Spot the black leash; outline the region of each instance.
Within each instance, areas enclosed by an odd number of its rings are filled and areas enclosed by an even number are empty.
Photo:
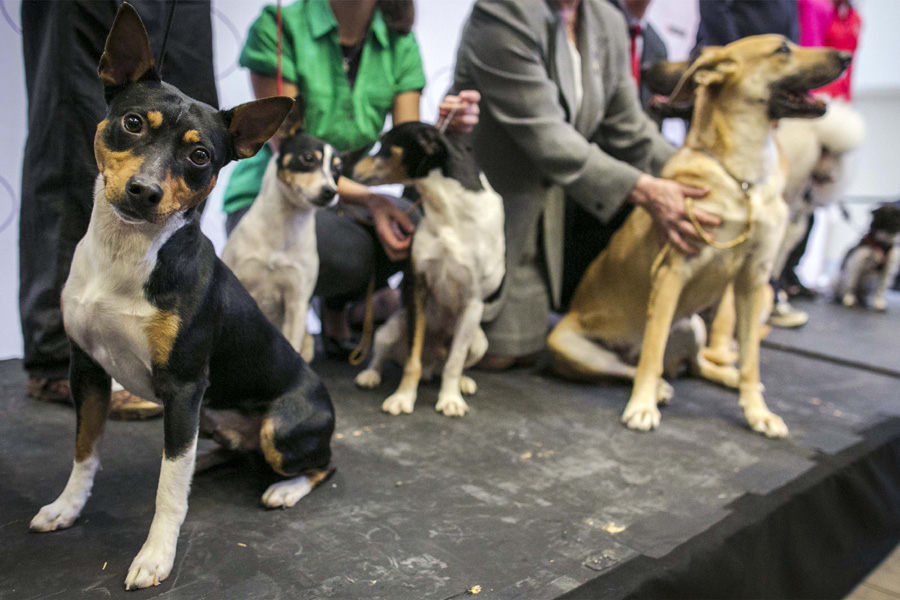
[[[173,21],[175,9],[178,0],[170,0],[167,21],[161,46],[156,66],[158,75],[162,78],[162,71],[170,32]]]

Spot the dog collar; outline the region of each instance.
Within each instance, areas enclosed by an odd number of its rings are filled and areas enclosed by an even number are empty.
[[[745,228],[743,232],[735,238],[727,242],[718,242],[707,232],[703,228],[694,215],[694,200],[690,197],[685,197],[685,212],[700,237],[708,245],[718,249],[729,249],[740,245],[748,239],[752,229],[753,211],[753,206],[750,196],[750,190],[759,182],[753,182],[741,179],[735,175],[713,154],[704,148],[691,147],[691,149],[702,153],[712,160],[731,178],[739,185],[747,203],[747,214]]]

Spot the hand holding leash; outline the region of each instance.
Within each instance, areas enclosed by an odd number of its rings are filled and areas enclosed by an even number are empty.
[[[674,181],[645,175],[640,176],[629,198],[632,202],[648,211],[653,219],[658,231],[661,244],[670,241],[684,253],[690,255],[696,254],[698,251],[694,244],[702,241],[685,208],[685,198],[702,198],[708,193],[708,189],[686,186]],[[720,219],[700,209],[694,209],[693,214],[699,223],[706,227],[714,227],[722,224]]]
[[[439,107],[438,125],[441,129],[457,133],[470,133],[478,123],[480,111],[479,104],[481,97],[480,93],[474,90],[463,90],[457,95],[446,95]]]

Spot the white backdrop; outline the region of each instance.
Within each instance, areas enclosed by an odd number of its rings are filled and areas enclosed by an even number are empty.
[[[21,0],[0,0],[0,115],[0,138],[4,142],[0,150],[0,309],[0,358],[22,356],[17,304],[18,284],[17,218],[22,164],[21,154],[26,135],[25,122],[26,108],[19,22]],[[900,170],[895,165],[894,140],[900,139],[900,60],[900,42],[896,33],[900,28],[900,0],[864,0],[860,2],[866,24],[857,69],[857,88],[872,106],[873,116],[886,119],[873,129],[873,141],[861,153],[865,176],[851,192],[874,196],[900,196]],[[428,82],[422,102],[422,120],[433,120],[441,97],[449,85],[458,37],[473,0],[418,0],[415,31],[421,48]],[[213,0],[213,23],[217,80],[221,106],[227,107],[252,99],[248,75],[237,66],[237,59],[247,30],[266,2],[262,0]],[[650,7],[649,17],[666,41],[672,58],[679,59],[686,55],[693,43],[697,19],[697,0],[654,0]],[[203,230],[221,247],[224,218],[220,210],[225,175],[204,213]]]

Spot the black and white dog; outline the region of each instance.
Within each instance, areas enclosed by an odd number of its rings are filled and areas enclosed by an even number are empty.
[[[882,205],[873,211],[871,224],[869,230],[859,243],[850,250],[846,255],[834,287],[835,299],[840,301],[844,306],[850,307],[860,303],[880,311],[886,310],[887,306],[885,292],[895,280],[900,269],[900,205],[895,203]]]
[[[318,209],[334,205],[337,201],[337,183],[342,171],[342,158],[333,147],[305,131],[303,117],[304,103],[302,96],[297,98],[294,106],[278,133],[279,149],[268,165],[259,195],[230,235],[222,255],[223,260],[252,295],[271,322],[276,325],[307,362],[314,357],[314,341],[306,330],[307,313],[318,276],[319,264],[315,226],[315,214]]]
[[[335,413],[325,387],[276,328],[270,324],[238,280],[216,256],[212,244],[200,231],[199,205],[215,186],[218,171],[229,161],[253,156],[278,128],[294,102],[289,98],[268,98],[223,112],[189,98],[158,78],[145,28],[135,10],[126,3],[119,9],[98,68],[108,104],[107,118],[98,125],[94,146],[99,172],[89,230],[77,247],[62,298],[65,327],[71,342],[70,384],[78,419],[74,465],[64,492],[32,518],[31,530],[45,532],[70,527],[82,512],[100,464],[99,447],[108,409],[112,376],[138,397],[157,399],[164,404],[164,446],[154,517],[147,539],[129,568],[125,583],[129,590],[158,584],[170,574],[194,470],[201,406],[237,413],[258,424],[245,439],[236,439],[236,432],[211,432],[243,449],[259,447],[271,468],[288,479],[272,485],[262,497],[267,506],[291,506],[327,475]]]
[[[505,272],[504,214],[502,200],[478,170],[470,151],[445,137],[432,125],[413,122],[399,125],[382,136],[380,151],[358,162],[353,178],[367,184],[401,183],[414,185],[421,198],[425,216],[418,224],[412,241],[410,279],[404,282],[413,292],[412,301],[377,330],[371,363],[355,380],[360,387],[373,388],[380,384],[382,366],[385,360],[405,362],[404,375],[397,391],[383,402],[382,409],[394,415],[412,412],[423,371],[428,378],[432,369],[443,364],[442,382],[436,409],[448,416],[463,416],[469,409],[461,393],[474,394],[477,386],[471,378],[463,376],[463,368],[477,363],[487,351],[488,341],[480,325],[486,299],[498,292]]]

